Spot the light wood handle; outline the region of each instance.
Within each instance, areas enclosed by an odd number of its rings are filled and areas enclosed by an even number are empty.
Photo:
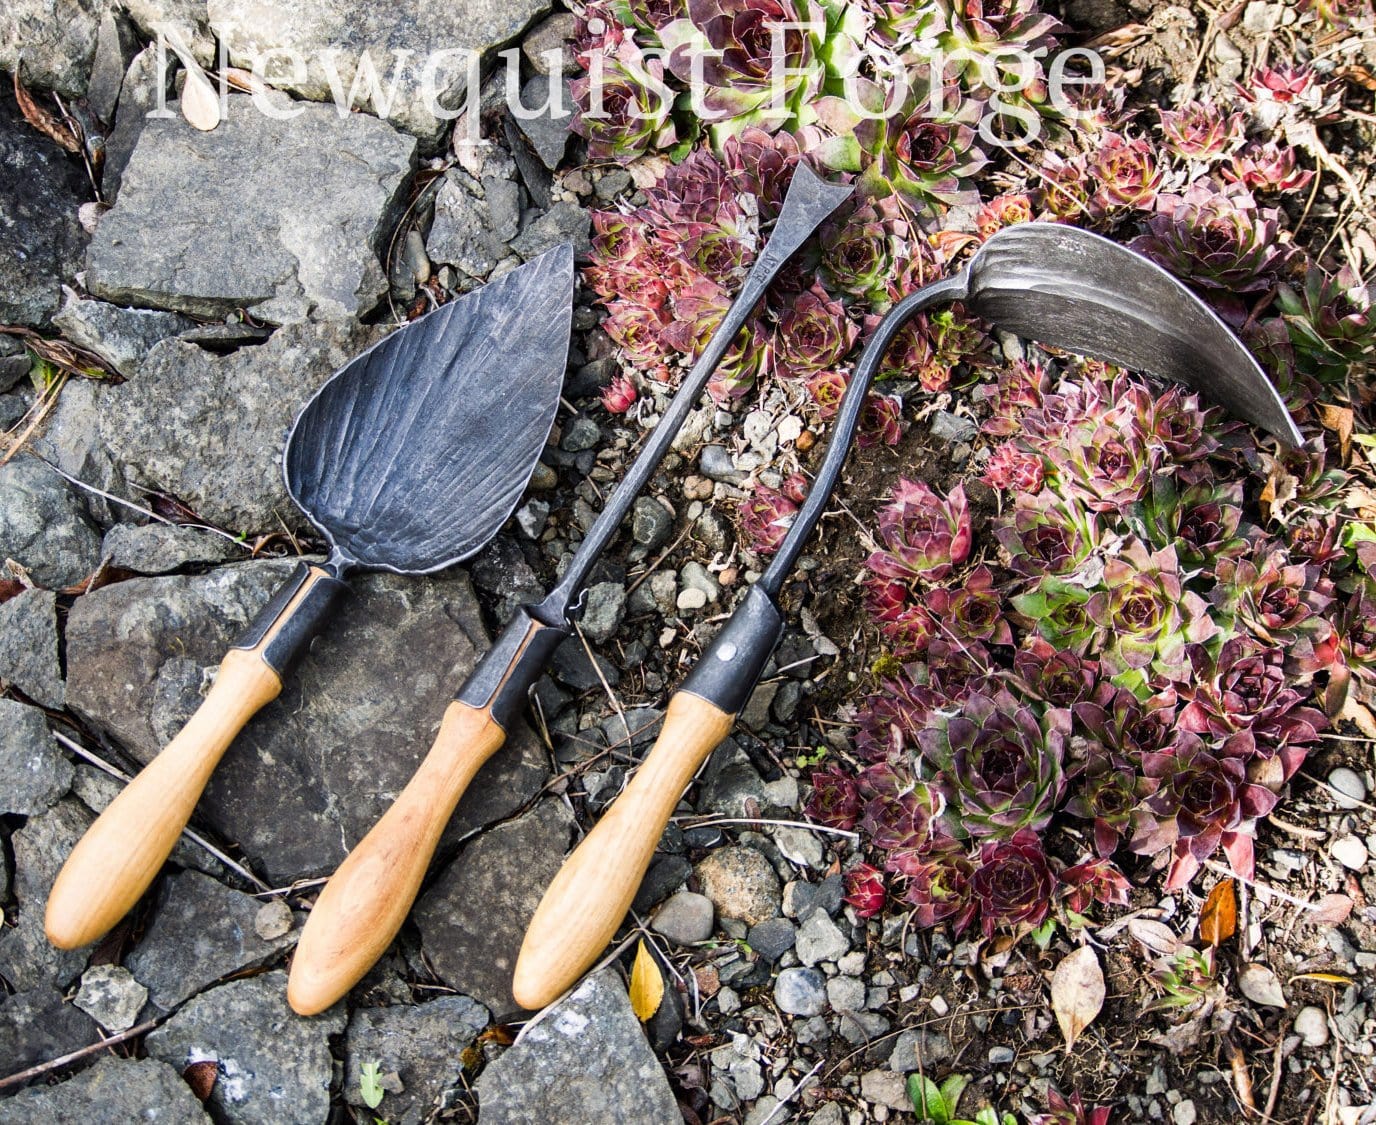
[[[291,966],[287,993],[290,1006],[300,1015],[313,1015],[331,1006],[365,975],[394,939],[411,908],[442,833],[462,795],[479,768],[505,741],[505,732],[487,711],[456,701],[449,705],[434,743],[412,779],[385,814],[349,854],[324,887],[305,924]]]
[[[216,764],[247,720],[282,691],[280,678],[255,650],[232,649],[223,659],[212,687],[201,706],[174,739],[112,801],[77,844],[58,875],[47,901],[45,927],[49,940],[58,948],[77,949],[103,936],[136,904],[158,873],[185,826]]]
[[[546,891],[527,930],[515,969],[512,995],[521,1006],[530,1010],[541,1009],[567,990],[604,950],[628,911],[663,832],[683,792],[706,757],[730,731],[735,718],[696,696],[679,691],[671,699],[660,736],[624,792],[613,802],[600,821],[571,854]]]

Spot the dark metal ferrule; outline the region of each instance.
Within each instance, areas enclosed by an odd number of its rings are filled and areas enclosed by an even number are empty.
[[[507,731],[524,710],[530,690],[559,645],[572,634],[572,628],[548,625],[536,619],[527,607],[520,607],[456,693],[455,699],[471,707],[488,710],[496,723]]]
[[[782,637],[784,622],[781,612],[758,584],[753,587],[709,646],[682,685],[681,689],[712,704],[724,713],[735,715],[742,710],[752,694],[767,661]]]
[[[271,633],[271,638],[261,649],[261,658],[284,680],[308,650],[312,641],[322,632],[348,588],[348,583],[334,576],[317,577],[294,607],[293,601],[311,579],[311,566],[299,562],[289,577],[277,590],[232,647],[247,650],[256,650]],[[290,606],[290,616],[282,619]]]

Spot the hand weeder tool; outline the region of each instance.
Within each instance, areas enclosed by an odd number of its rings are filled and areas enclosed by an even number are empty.
[[[332,546],[324,565],[299,565],[223,659],[210,693],[183,729],[103,812],[70,854],[49,895],[45,923],[49,940],[61,948],[77,948],[102,936],[139,900],[167,858],[218,761],[245,723],[280,692],[285,674],[323,628],[355,569],[421,574],[442,569],[476,552],[492,537],[517,504],[553,424],[564,374],[572,314],[573,253],[566,244],[395,331],[334,374],[302,409],[287,440],[282,467],[290,495]]]
[[[1253,357],[1207,307],[1174,278],[1142,257],[1097,235],[1057,224],[1027,223],[993,234],[958,275],[924,287],[900,302],[879,325],[864,351],[848,388],[816,481],[777,555],[671,699],[660,736],[631,781],[572,854],[549,887],[530,924],[515,969],[513,992],[518,1002],[531,1010],[545,1006],[570,987],[603,951],[623,919],[676,804],[703,761],[730,730],[782,634],[784,623],[778,600],[780,590],[830,498],[857,427],[866,394],[892,338],[913,315],[936,304],[961,300],[972,313],[1011,333],[1129,368],[1187,383],[1291,445],[1302,441],[1291,418]]]
[[[538,605],[520,608],[459,690],[423,763],[396,801],[345,860],[323,890],[303,930],[289,975],[288,1000],[297,1013],[313,1014],[331,1005],[361,978],[392,941],[410,909],[444,827],[476,769],[505,742],[506,732],[525,706],[527,694],[557,646],[572,634],[588,575],[697,402],[720,359],[780,268],[850,193],[850,189],[827,184],[799,164],[770,239],[752,267],[737,298],[572,559],[559,585]]]

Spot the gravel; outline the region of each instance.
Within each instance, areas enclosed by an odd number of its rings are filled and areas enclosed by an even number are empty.
[[[777,914],[780,894],[778,878],[766,857],[753,848],[735,845],[720,848],[710,854],[697,865],[696,872],[704,894],[710,899],[721,917],[743,921],[748,925],[758,924]]]
[[[1329,785],[1335,792],[1331,793],[1334,803],[1340,808],[1350,810],[1359,808],[1367,795],[1367,788],[1364,780],[1359,773],[1349,767],[1339,767],[1330,772],[1327,779]]]
[[[714,911],[711,900],[704,895],[689,891],[682,891],[668,898],[656,914],[650,927],[676,945],[689,945],[704,941],[712,936]]]
[[[1351,834],[1339,838],[1330,845],[1330,855],[1345,868],[1356,871],[1362,870],[1367,864],[1369,857],[1368,849],[1361,839]]]
[[[776,980],[774,991],[775,1002],[782,1011],[797,1016],[818,1016],[827,1009],[826,980],[822,973],[814,969],[796,967],[783,970]]]
[[[804,921],[798,933],[796,948],[799,959],[805,966],[813,966],[825,961],[834,961],[846,954],[849,948],[849,942],[829,916],[823,911],[815,911]]]

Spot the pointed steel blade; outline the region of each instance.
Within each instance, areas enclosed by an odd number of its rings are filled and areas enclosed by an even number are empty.
[[[1076,228],[1050,223],[1023,223],[999,231],[982,246],[969,264],[969,309],[1014,334],[1108,362],[1185,383],[1288,444],[1299,446],[1303,440],[1291,416],[1255,358],[1218,317],[1177,279],[1141,255],[1100,236]]]
[[[350,564],[402,573],[423,573],[447,567],[479,550],[516,508],[549,433],[556,413],[570,338],[574,275],[573,250],[566,244],[397,330],[337,372],[303,408],[284,450],[284,473],[291,496]]]

